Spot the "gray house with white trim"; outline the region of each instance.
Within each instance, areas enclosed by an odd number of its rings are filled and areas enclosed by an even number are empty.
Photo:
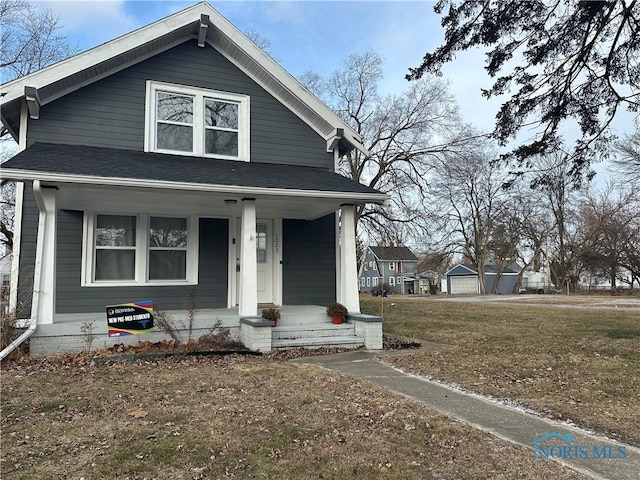
[[[359,268],[359,287],[361,292],[380,291],[382,284],[388,285],[391,293],[414,293],[418,292],[417,283],[417,268],[418,258],[407,246],[369,246],[365,252]]]
[[[78,349],[67,340],[78,337],[81,322],[96,322],[98,334],[106,333],[105,306],[150,299],[155,307],[172,313],[185,310],[185,298],[195,290],[205,326],[219,318],[250,347],[266,351],[276,345],[260,329],[260,304],[282,306],[284,325],[294,326],[307,321],[285,310],[323,313],[320,307],[337,300],[348,308],[353,323],[359,319],[354,220],[355,205],[383,202],[388,196],[335,173],[339,157],[354,148],[367,153],[357,133],[207,3],[200,3],[171,16],[27,76],[2,85],[2,127],[19,143],[20,153],[3,164],[3,178],[17,181],[14,259],[20,266],[12,280],[11,306],[30,322],[31,351],[49,353],[57,341],[60,351]],[[381,347],[381,326],[369,319],[347,335],[360,334],[369,348]]]

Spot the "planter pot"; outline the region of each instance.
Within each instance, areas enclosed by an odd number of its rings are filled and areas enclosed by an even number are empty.
[[[333,316],[332,319],[332,323],[335,324],[342,324],[344,319],[344,317],[342,316]]]
[[[276,327],[277,325],[277,318],[271,318],[267,320],[271,321],[273,323],[272,327]]]

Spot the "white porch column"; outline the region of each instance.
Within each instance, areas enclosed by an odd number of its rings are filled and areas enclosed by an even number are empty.
[[[255,199],[242,199],[242,206],[241,230],[240,247],[240,263],[241,267],[240,272],[239,299],[238,303],[239,307],[239,316],[244,317],[257,316],[257,263],[256,240],[256,210]]]
[[[350,313],[360,313],[357,274],[357,263],[355,233],[355,205],[342,205],[341,210],[340,233],[340,290],[338,296]]]
[[[56,262],[56,231],[57,227],[56,214],[56,187],[50,188],[42,187],[39,180],[34,180],[33,188],[39,210],[39,219],[34,270],[34,287],[31,316],[36,318],[37,324],[53,324],[55,310],[56,276],[55,266]]]

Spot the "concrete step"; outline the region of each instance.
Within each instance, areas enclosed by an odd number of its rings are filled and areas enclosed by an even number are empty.
[[[358,348],[364,345],[364,340],[361,338],[354,335],[341,336],[335,335],[337,336],[326,337],[289,338],[279,339],[272,339],[272,349],[301,347],[308,348],[334,347],[347,348]]]
[[[348,323],[338,324],[326,323],[289,325],[279,325],[272,329],[272,340],[286,339],[307,338],[314,338],[340,336],[351,336],[355,335],[355,329],[354,325]]]

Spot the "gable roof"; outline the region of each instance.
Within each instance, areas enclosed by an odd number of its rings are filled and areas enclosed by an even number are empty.
[[[371,246],[370,249],[373,253],[379,260],[386,261],[416,261],[419,259],[417,257],[408,247],[404,246],[384,247],[380,246]]]
[[[20,135],[20,115],[23,99],[29,100],[32,118],[37,118],[37,108],[71,92],[191,39],[198,39],[199,46],[209,44],[298,116],[326,140],[329,150],[336,142],[342,153],[355,147],[368,155],[359,135],[297,80],[206,2],[201,2],[158,21],[38,71],[2,85],[0,91],[2,98],[2,109],[1,116],[3,125],[17,141]]]

